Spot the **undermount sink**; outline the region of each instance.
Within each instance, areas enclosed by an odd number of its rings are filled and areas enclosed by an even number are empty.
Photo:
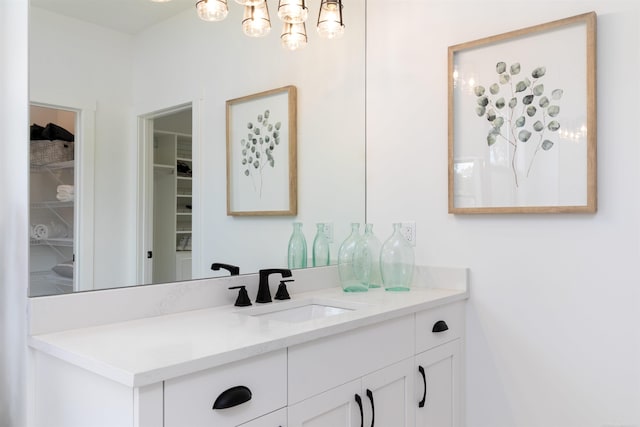
[[[362,304],[337,301],[331,301],[311,298],[302,300],[272,303],[267,305],[238,311],[239,313],[254,317],[292,323],[296,323],[333,316],[354,311],[363,306]]]

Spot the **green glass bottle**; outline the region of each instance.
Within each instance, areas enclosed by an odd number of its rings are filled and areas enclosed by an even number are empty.
[[[362,238],[358,244],[355,251],[355,257],[356,273],[361,282],[365,283],[370,288],[380,288],[382,285],[382,280],[380,272],[380,260],[381,244],[379,240],[373,233],[373,224],[365,224],[365,231]]]
[[[292,269],[307,268],[307,244],[302,229],[302,222],[293,222],[293,231],[288,244],[288,268]]]
[[[409,291],[412,279],[415,261],[413,249],[400,231],[401,223],[393,223],[393,234],[386,240],[382,246],[380,256],[380,267],[382,279],[386,291]]]
[[[356,246],[361,238],[359,231],[360,223],[351,223],[351,233],[340,246],[338,254],[338,267],[339,275],[342,287],[345,292],[362,292],[368,290],[368,285],[360,280],[356,273],[354,261],[354,257]]]
[[[328,240],[324,232],[324,223],[317,223],[317,230],[316,235],[313,242],[312,251],[312,258],[314,267],[321,266],[326,266],[330,264],[330,245]]]

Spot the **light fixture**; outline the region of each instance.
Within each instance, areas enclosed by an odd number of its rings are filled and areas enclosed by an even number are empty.
[[[159,3],[163,3],[171,1],[172,0],[151,0],[151,2]]]
[[[340,37],[343,35],[345,26],[343,22],[342,11],[342,0],[322,0],[319,13],[317,25],[317,30],[320,36],[331,39]]]
[[[307,45],[307,40],[306,27],[304,23],[297,23],[293,24],[289,23],[284,23],[281,38],[282,46],[290,50],[296,50],[301,48]]]
[[[237,3],[242,5],[245,6],[257,6],[267,0],[236,0]]]
[[[308,17],[308,9],[306,5],[306,0],[278,0],[278,16],[284,23],[283,30],[281,34],[281,43],[286,49],[294,50],[304,47],[308,42],[305,22]],[[234,0],[245,7],[242,22],[243,33],[251,37],[264,37],[271,31],[271,23],[268,9],[267,0]],[[342,0],[321,0],[317,24],[317,30],[320,36],[331,39],[342,37],[345,28],[342,11],[343,7]],[[203,21],[222,21],[228,14],[228,0],[200,0],[195,3],[198,15]],[[172,0],[150,0],[157,2],[164,2]]]
[[[283,22],[293,24],[297,24],[305,22],[307,18],[308,14],[308,10],[305,3],[305,0],[279,0],[278,9],[278,16]]]
[[[247,36],[254,37],[262,37],[267,35],[271,29],[271,24],[266,0],[263,0],[261,3],[255,6],[245,6],[242,24],[243,31]]]
[[[196,3],[196,7],[199,18],[205,21],[220,21],[226,18],[228,13],[228,9],[227,0],[200,0]]]

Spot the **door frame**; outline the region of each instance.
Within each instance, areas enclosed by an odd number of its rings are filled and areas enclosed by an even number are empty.
[[[153,280],[153,258],[147,258],[148,251],[152,251],[153,245],[153,181],[154,177],[153,162],[153,145],[154,123],[155,119],[189,109],[192,109],[192,127],[193,185],[192,192],[193,200],[200,201],[200,172],[200,132],[199,127],[200,119],[200,103],[196,101],[190,101],[165,108],[137,115],[138,151],[138,161],[137,196],[138,206],[137,225],[138,235],[136,248],[137,260],[137,284],[151,284]],[[201,252],[200,247],[201,238],[197,236],[196,230],[200,230],[200,215],[195,208],[192,215],[192,273],[197,274],[193,266],[198,265]]]
[[[73,292],[91,290],[95,289],[94,282],[94,196],[95,136],[95,124],[96,106],[95,102],[82,104],[69,99],[60,103],[49,100],[31,99],[28,105],[73,112],[76,113],[74,141],[74,191],[76,196],[74,202],[74,220],[73,235],[74,271]]]

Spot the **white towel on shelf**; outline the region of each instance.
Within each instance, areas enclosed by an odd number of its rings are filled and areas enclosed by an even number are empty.
[[[49,238],[49,229],[47,225],[43,224],[37,224],[33,226],[33,238],[36,240],[45,240]]]
[[[65,202],[73,201],[74,199],[74,195],[72,194],[57,193],[56,198],[58,201]]]
[[[32,237],[36,240],[45,240],[55,238],[60,238],[69,237],[68,228],[63,224],[57,223],[52,221],[49,225],[43,224],[37,224],[32,226]]]
[[[73,201],[74,199],[74,186],[72,185],[58,185],[57,188],[57,193],[56,197],[58,201],[68,202],[69,201]]]
[[[60,193],[62,192],[67,193],[73,194],[74,192],[74,185],[58,185],[57,188],[57,192]]]

